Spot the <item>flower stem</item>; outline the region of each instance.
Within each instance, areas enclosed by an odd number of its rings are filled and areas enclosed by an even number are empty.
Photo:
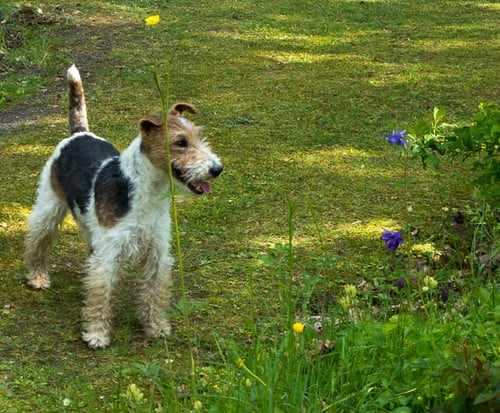
[[[172,169],[169,143],[168,116],[168,106],[170,86],[170,67],[166,72],[165,89],[163,89],[158,71],[152,68],[153,77],[160,96],[161,103],[165,137],[165,149],[168,175],[170,204],[172,221],[172,226],[174,230],[174,239],[177,255],[180,282],[181,296],[180,309],[188,337],[192,337],[189,319],[189,314],[186,297],[187,293],[183,267],[183,260],[177,209],[174,187],[175,183]],[[194,395],[196,388],[196,366],[192,347],[190,344],[190,373],[192,390]]]
[[[293,313],[294,309],[293,300],[293,280],[295,268],[295,259],[293,247],[293,238],[294,234],[293,219],[293,215],[295,211],[295,206],[290,202],[288,202],[288,213],[287,215],[288,233],[288,278],[286,281],[286,304],[285,302],[286,310],[286,326],[290,325],[293,320]]]
[[[252,371],[245,365],[243,365],[242,368],[257,381],[261,384],[267,389],[269,390],[269,388],[267,384],[256,374]]]

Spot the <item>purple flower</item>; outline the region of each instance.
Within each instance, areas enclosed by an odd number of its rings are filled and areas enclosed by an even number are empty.
[[[444,303],[445,303],[449,300],[448,299],[449,294],[447,289],[443,289],[440,294],[440,300]]]
[[[400,290],[404,288],[405,288],[406,284],[406,282],[405,278],[401,277],[402,278],[399,278],[397,282],[397,286],[398,290]]]
[[[384,233],[384,234],[379,238],[385,242],[385,244],[386,248],[394,252],[395,252],[400,245],[404,242],[402,237],[403,231],[404,230],[398,230],[400,231],[393,232],[384,228],[383,227]]]
[[[453,222],[460,225],[460,224],[464,224],[465,220],[465,219],[464,215],[460,212],[457,212],[452,218]]]
[[[391,144],[404,147],[406,150],[407,144],[407,140],[403,137],[407,134],[406,130],[400,130],[398,131],[393,133],[385,136],[382,138],[387,139],[387,140],[389,144]]]

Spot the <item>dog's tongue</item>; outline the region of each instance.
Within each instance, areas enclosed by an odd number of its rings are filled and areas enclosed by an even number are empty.
[[[211,191],[211,187],[209,183],[210,182],[202,181],[201,181],[196,183],[196,186],[200,187],[203,191],[205,193],[209,193]]]

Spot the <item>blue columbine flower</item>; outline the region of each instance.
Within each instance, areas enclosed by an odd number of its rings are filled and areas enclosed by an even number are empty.
[[[399,146],[403,146],[406,150],[407,145],[407,141],[405,137],[403,137],[407,134],[406,130],[400,130],[398,131],[393,133],[385,136],[382,138],[387,139],[388,143]]]
[[[465,218],[463,214],[459,211],[452,217],[453,222],[460,225],[465,223]]]
[[[398,290],[400,290],[404,288],[405,288],[406,284],[406,282],[405,278],[401,277],[400,277],[397,282],[397,286]]]
[[[400,231],[393,232],[384,228],[383,227],[384,233],[384,234],[379,238],[385,242],[385,244],[386,248],[393,251],[396,251],[399,246],[404,242],[402,237],[403,231],[404,230],[398,230]]]

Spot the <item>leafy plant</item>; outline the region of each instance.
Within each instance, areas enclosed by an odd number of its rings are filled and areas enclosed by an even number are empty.
[[[474,184],[480,189],[480,195],[499,206],[500,196],[500,109],[497,105],[481,103],[479,107],[479,112],[473,116],[473,122],[469,125],[460,127],[443,122],[446,110],[435,108],[431,121],[423,121],[410,129],[411,145],[410,152],[411,156],[421,158],[424,166],[430,165],[436,168],[439,167],[440,161],[438,155],[448,155],[465,159],[474,157],[473,167],[477,174]]]

